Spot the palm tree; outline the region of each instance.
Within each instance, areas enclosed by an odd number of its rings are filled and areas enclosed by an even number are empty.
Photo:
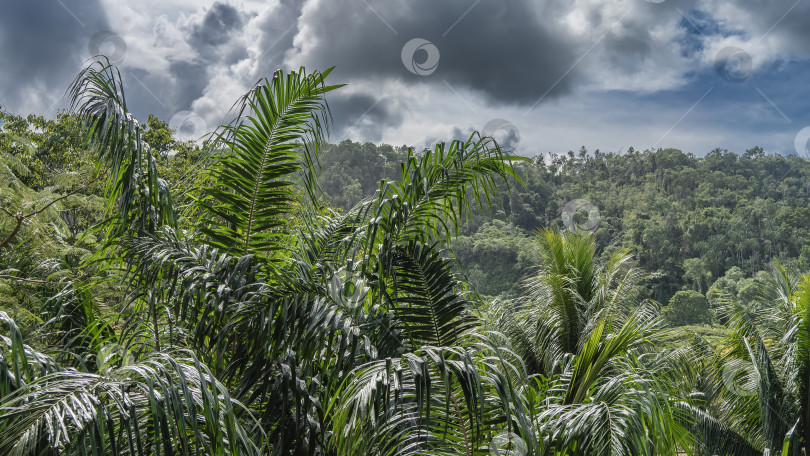
[[[330,72],[280,71],[258,83],[234,104],[234,120],[211,135],[201,180],[188,193],[195,203],[179,209],[142,136],[141,126],[127,109],[121,77],[103,58],[81,72],[68,91],[98,156],[100,175],[107,180],[106,213],[96,250],[80,269],[59,264],[57,284],[46,283],[36,313],[44,317],[40,332],[26,333],[6,313],[0,315],[0,454],[83,454],[476,455],[508,452],[530,455],[668,455],[680,448],[693,454],[756,454],[762,450],[798,456],[807,443],[810,342],[808,277],[802,282],[781,271],[782,299],[771,317],[748,315],[731,301],[727,305],[735,337],[729,351],[687,346],[674,351],[654,303],[640,300],[629,253],[619,250],[600,265],[592,235],[546,231],[538,236],[543,266],[528,282],[525,298],[485,304],[467,285],[455,265],[450,242],[474,207],[487,208],[502,181],[521,181],[511,164],[522,159],[505,155],[493,139],[476,135],[408,155],[397,181],[381,181],[378,192],[341,215],[323,207],[315,180],[331,117],[326,96],[340,85],[326,85]],[[735,403],[718,385],[724,363],[747,360],[754,366],[758,397]],[[20,172],[19,164],[5,160],[0,172]]]
[[[540,271],[526,282],[527,295],[516,308],[501,312],[502,325],[522,349],[521,353],[525,359],[530,360],[533,373],[548,374],[559,370],[566,356],[577,353],[584,340],[599,319],[610,313],[626,314],[638,304],[633,286],[639,272],[627,267],[631,259],[627,251],[619,251],[613,254],[604,268],[599,268],[596,263],[596,247],[593,238],[587,235],[571,232],[563,234],[553,230],[546,230],[537,235],[542,264]]]
[[[325,94],[339,87],[324,85],[329,72],[279,72],[259,83],[235,104],[236,119],[214,135],[207,176],[194,191],[199,203],[183,216],[176,212],[169,190],[142,139],[140,125],[128,111],[119,73],[103,59],[81,72],[69,92],[108,173],[108,218],[104,247],[92,260],[122,264],[130,285],[123,293],[120,307],[105,315],[97,308],[86,329],[85,353],[64,367],[47,354],[26,346],[13,321],[6,319],[12,338],[2,338],[0,365],[0,447],[18,454],[82,454],[89,447],[104,454],[254,454],[326,454],[346,449],[352,432],[369,432],[362,414],[354,415],[345,432],[332,432],[344,419],[365,372],[387,366],[403,372],[403,400],[388,410],[398,416],[411,416],[414,404],[426,418],[387,423],[400,432],[383,444],[398,451],[453,450],[466,439],[468,452],[477,451],[504,422],[500,410],[511,407],[508,388],[497,407],[478,389],[498,382],[480,372],[502,375],[494,360],[507,362],[499,344],[477,340],[476,302],[442,251],[472,205],[486,205],[496,191],[495,179],[516,178],[510,160],[490,138],[472,137],[409,156],[398,182],[382,182],[378,193],[343,215],[322,212],[313,178],[329,119]],[[457,427],[459,440],[440,439],[439,430],[458,425],[459,413],[441,415],[428,405],[439,400],[439,388],[450,394],[476,425]],[[470,356],[482,343],[491,347],[489,356]],[[414,422],[424,438],[408,441]],[[486,399],[487,414],[480,416],[475,404]],[[121,280],[110,268],[103,273]]]
[[[754,311],[744,308],[731,296],[715,289],[717,300],[721,305],[731,331],[731,338],[721,361],[722,374],[718,375],[723,380],[726,391],[715,400],[720,405],[719,422],[726,430],[722,433],[711,432],[711,427],[706,430],[706,440],[714,444],[724,435],[733,434],[735,439],[747,442],[749,446],[771,454],[794,455],[805,454],[810,436],[810,399],[808,395],[810,376],[810,276],[799,278],[790,274],[777,260],[773,266],[773,276],[777,285],[777,298],[774,304]]]
[[[657,380],[662,373],[661,348],[666,346],[667,333],[654,305],[639,302],[634,285],[639,273],[628,266],[631,258],[625,250],[612,253],[604,266],[598,266],[595,256],[596,248],[593,237],[583,233],[547,230],[540,233],[538,239],[543,263],[539,272],[527,280],[527,296],[516,304],[503,303],[495,307],[496,324],[511,340],[533,378],[541,379],[533,395],[543,396],[534,415],[537,438],[545,440],[547,454],[675,454],[676,447],[691,448],[691,438],[685,428],[670,388]]]

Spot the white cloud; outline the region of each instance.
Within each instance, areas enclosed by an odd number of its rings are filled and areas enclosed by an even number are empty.
[[[636,98],[686,89],[697,79],[713,72],[718,53],[732,45],[750,54],[753,72],[772,71],[775,63],[810,59],[808,19],[810,6],[789,1],[668,0],[657,4],[639,0],[556,0],[544,1],[488,0],[467,4],[368,1],[328,0],[232,0],[224,3],[241,14],[238,32],[222,30],[215,45],[194,39],[215,4],[192,0],[100,0],[110,29],[124,38],[128,51],[121,66],[136,109],[169,117],[175,112],[190,109],[214,127],[233,104],[254,82],[278,68],[322,68],[338,64],[332,81],[351,83],[335,95],[340,137],[412,144],[481,128],[495,116],[513,121],[521,130],[521,145],[535,151],[606,147],[652,146],[694,100],[640,101]],[[719,100],[696,110],[665,138],[673,143],[705,153],[708,144],[737,146],[750,139],[739,140],[739,126],[708,118],[710,112],[722,112],[751,123],[751,115],[778,121],[780,116],[754,91],[751,104],[729,111]],[[414,36],[432,40],[441,51],[438,71],[430,77],[420,78],[407,73],[398,56],[403,44]],[[25,106],[11,106],[17,111],[44,110],[62,95],[65,87],[51,87],[38,80],[16,87],[13,99],[25,100]],[[527,108],[544,93],[548,94],[524,117]],[[638,111],[637,115],[614,115],[615,110]],[[714,33],[708,25],[718,24],[720,33]],[[699,33],[692,24],[706,26]],[[703,115],[704,122],[689,122]],[[89,55],[76,55],[76,63]]]

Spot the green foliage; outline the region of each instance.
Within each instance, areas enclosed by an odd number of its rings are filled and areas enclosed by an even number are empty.
[[[726,328],[721,325],[707,326],[709,325],[685,325],[677,328],[679,335],[679,344],[686,344],[696,337],[705,341],[714,346],[721,344],[728,336]]]
[[[626,248],[634,252],[639,266],[653,274],[645,284],[651,298],[666,303],[676,291],[689,288],[705,294],[714,281],[736,265],[748,278],[765,269],[774,257],[800,271],[810,271],[810,252],[805,244],[810,235],[807,217],[810,197],[803,187],[810,177],[810,162],[801,158],[767,155],[756,148],[741,156],[722,150],[716,150],[702,158],[674,149],[637,151],[632,148],[625,153],[581,152],[541,157],[514,165],[526,186],[515,185],[494,200],[496,218],[529,233],[548,226],[563,229],[562,208],[571,200],[586,199],[599,209],[600,218],[594,232],[601,253]],[[340,207],[350,207],[356,198],[368,196],[376,190],[374,182],[391,176],[393,159],[388,157],[399,150],[387,146],[344,142],[329,148],[323,161],[323,188],[331,202]],[[494,284],[488,272],[505,277],[523,277],[526,273],[522,263],[506,272],[498,265],[490,266],[487,258],[468,253],[479,240],[490,236],[479,229],[492,221],[489,216],[476,211],[465,230],[461,252],[472,285],[486,295],[496,295],[509,290],[507,285]],[[574,218],[587,216],[582,209]]]
[[[87,159],[83,154],[85,147],[79,118],[66,112],[58,112],[55,120],[49,120],[40,116],[30,115],[24,118],[0,111],[0,148],[3,152],[6,160],[14,159],[18,164],[15,169],[21,182],[34,190],[41,190],[55,183],[65,184],[65,180]],[[23,162],[25,171],[20,166]]]
[[[704,293],[708,290],[712,275],[705,263],[701,258],[690,258],[685,260],[683,264],[684,274],[683,278],[691,289],[700,293]]]
[[[395,181],[383,182],[376,193],[342,215],[325,212],[315,197],[316,162],[328,118],[323,94],[336,87],[322,84],[329,72],[277,74],[242,98],[238,118],[208,145],[214,154],[205,158],[206,178],[189,189],[201,202],[190,214],[202,231],[186,233],[177,228],[194,224],[177,220],[167,181],[162,180],[157,162],[146,140],[169,144],[163,124],[153,118],[145,129],[128,113],[118,72],[103,59],[80,73],[70,91],[87,137],[98,152],[99,171],[107,171],[106,217],[97,229],[106,233],[92,259],[71,271],[80,274],[57,291],[41,280],[48,299],[37,308],[51,335],[38,339],[44,350],[61,354],[52,359],[58,371],[70,366],[64,379],[56,374],[31,382],[37,391],[19,393],[52,425],[30,429],[38,420],[19,413],[16,392],[0,398],[0,414],[20,419],[0,422],[11,447],[22,440],[27,452],[80,451],[89,439],[101,453],[196,453],[202,448],[219,454],[259,452],[281,454],[327,453],[340,445],[323,431],[331,426],[341,397],[335,394],[365,363],[442,353],[449,358],[436,364],[457,377],[448,379],[459,402],[475,403],[468,374],[481,368],[468,355],[479,342],[480,321],[474,314],[477,301],[457,274],[444,249],[473,209],[487,207],[498,190],[494,179],[517,178],[506,155],[489,139],[478,136],[437,146],[418,155],[408,150]],[[489,406],[494,421],[486,418],[487,431],[477,430],[478,448],[485,448],[488,437],[502,427],[501,406]],[[457,413],[421,424],[437,429],[457,425]],[[418,403],[440,400],[428,388],[415,388]],[[93,294],[112,281],[113,302]],[[432,437],[411,448],[418,453],[437,445]],[[70,401],[54,404],[56,391],[65,391]],[[486,394],[504,392],[504,378]],[[181,366],[194,364],[196,378]],[[31,435],[36,444],[18,438]],[[446,451],[457,448],[448,439]],[[501,345],[492,345],[492,357]]]
[[[691,437],[683,426],[681,414],[674,409],[675,399],[657,378],[668,367],[659,360],[664,354],[667,333],[654,307],[640,302],[632,291],[637,275],[628,264],[629,258],[625,252],[615,252],[603,267],[596,266],[594,237],[579,233],[548,230],[538,236],[543,265],[538,273],[527,282],[527,295],[515,303],[505,302],[493,305],[495,327],[511,338],[511,344],[522,358],[529,373],[542,376],[548,383],[542,404],[537,404],[536,426],[539,436],[553,436],[547,442],[547,454],[674,454],[661,449],[692,446]]]
[[[483,225],[473,235],[461,235],[453,241],[453,249],[460,263],[465,266],[464,270],[471,283],[475,284],[476,291],[482,295],[515,297],[522,292],[522,282],[524,275],[536,267],[539,257],[536,245],[524,231],[511,224],[496,219]]]
[[[397,180],[400,175],[400,164],[406,162],[408,155],[408,148],[404,146],[397,148],[387,145],[376,146],[370,143],[359,144],[346,140],[338,144],[328,146],[320,158],[321,171],[318,176],[318,183],[332,207],[345,210],[351,208],[365,198],[371,197],[379,188],[380,180]]]
[[[0,452],[10,455],[65,454],[82,456],[90,447],[98,454],[130,454],[134,455],[169,454],[258,454],[258,449],[236,418],[240,405],[231,400],[225,387],[190,353],[152,354],[123,366],[110,368],[99,374],[61,368],[54,360],[24,344],[19,332],[5,313],[0,312],[0,321],[9,327],[12,338],[0,337],[0,424]]]
[[[693,290],[683,290],[677,292],[671,299],[661,314],[674,326],[680,326],[711,323],[712,316],[708,300],[704,295]]]
[[[706,294],[715,312],[723,306],[724,296],[729,296],[733,298],[742,306],[750,311],[762,310],[774,301],[777,284],[770,273],[766,271],[760,271],[753,277],[746,277],[741,268],[731,267],[724,276],[717,279]]]
[[[74,80],[68,92],[71,98],[71,108],[76,110],[85,126],[88,139],[96,146],[102,162],[110,168],[107,187],[108,216],[113,218],[116,223],[108,224],[107,238],[112,243],[115,237],[131,233],[149,233],[164,225],[175,226],[176,220],[169,189],[165,181],[159,177],[155,159],[148,151],[142,136],[142,126],[127,109],[120,72],[104,58],[83,69]]]
[[[324,94],[341,86],[325,86],[324,81],[332,69],[307,75],[303,69],[286,75],[279,71],[269,80],[263,80],[239,101],[237,118],[218,136],[226,149],[211,168],[211,181],[200,200],[200,205],[206,213],[200,227],[213,244],[228,252],[244,255],[249,254],[268,256],[282,245],[276,240],[287,231],[284,216],[293,212],[294,190],[292,178],[301,172],[305,188],[312,188],[316,157],[323,140],[322,136],[328,112]]]
[[[160,157],[168,155],[169,151],[177,146],[177,142],[173,137],[172,132],[168,124],[150,113],[147,119],[147,123],[144,128],[143,137],[143,141],[148,144],[152,152]]]

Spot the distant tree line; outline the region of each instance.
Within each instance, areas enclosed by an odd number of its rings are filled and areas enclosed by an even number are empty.
[[[512,181],[508,183],[511,192],[502,191],[494,214],[477,212],[454,243],[454,252],[465,267],[468,278],[479,293],[491,296],[519,294],[522,280],[535,264],[530,240],[538,229],[549,227],[565,228],[561,212],[567,201],[586,199],[599,210],[599,222],[593,231],[603,259],[618,249],[631,249],[639,266],[650,273],[643,284],[651,297],[665,304],[680,290],[691,290],[705,295],[715,283],[727,287],[743,280],[750,302],[754,287],[754,277],[776,259],[795,271],[810,271],[810,195],[810,162],[802,157],[769,155],[757,146],[740,155],[718,148],[701,157],[675,149],[633,150],[622,153],[588,152],[584,148],[561,155],[553,154],[516,165],[526,187]],[[333,145],[321,159],[323,171],[319,183],[333,207],[346,208],[376,192],[380,179],[393,179],[408,148],[346,141]],[[586,213],[577,213],[574,221],[588,218]]]

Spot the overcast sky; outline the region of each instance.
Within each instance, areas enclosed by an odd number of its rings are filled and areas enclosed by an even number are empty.
[[[143,120],[151,112],[179,127],[184,136],[200,135],[220,123],[228,109],[254,82],[280,68],[287,70],[304,66],[311,71],[336,66],[330,82],[349,84],[328,98],[335,120],[330,141],[347,139],[419,146],[465,136],[474,130],[491,132],[526,156],[585,148],[618,151],[672,146],[700,156],[719,146],[738,153],[757,145],[772,153],[806,153],[810,122],[810,0],[547,0],[411,0],[239,0],[216,2],[189,0],[4,0],[0,22],[0,107],[16,114],[39,113],[51,116],[66,105],[63,94],[74,76],[94,53],[108,54],[121,67],[130,109]]]

